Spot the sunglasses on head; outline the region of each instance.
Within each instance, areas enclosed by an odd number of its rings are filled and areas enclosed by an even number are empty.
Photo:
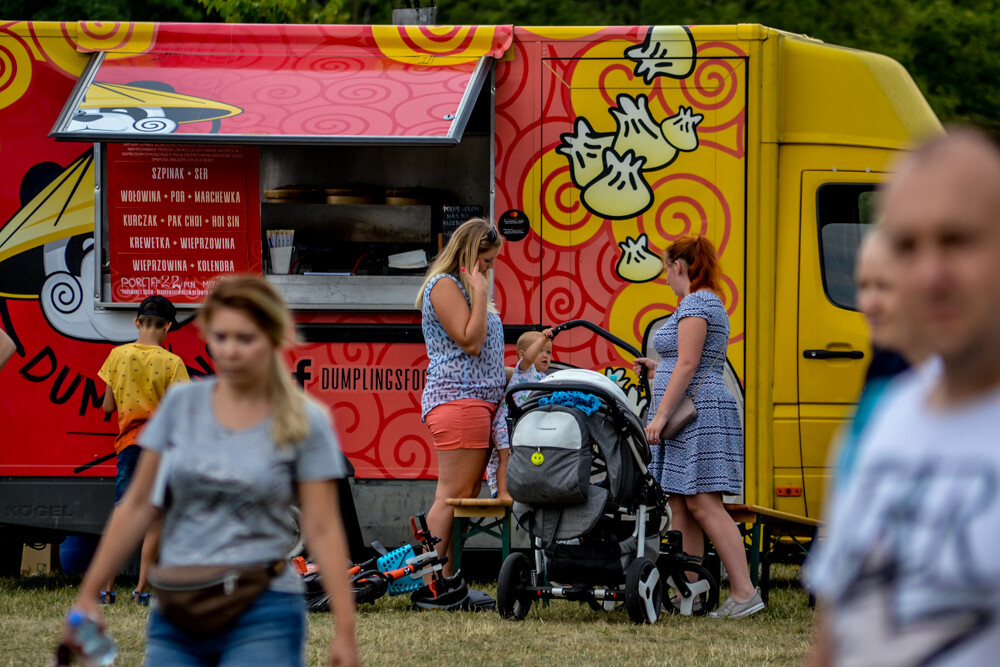
[[[491,226],[488,232],[484,235],[483,240],[487,241],[489,244],[493,244],[497,242],[498,238],[498,234],[495,228]]]

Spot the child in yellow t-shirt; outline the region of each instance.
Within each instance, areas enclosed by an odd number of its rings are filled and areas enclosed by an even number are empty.
[[[141,428],[151,416],[169,386],[177,382],[186,382],[190,378],[181,358],[161,347],[168,332],[175,323],[176,310],[169,300],[159,295],[148,296],[140,305],[134,322],[139,332],[136,342],[115,347],[105,361],[99,372],[99,377],[107,383],[103,406],[108,415],[117,409],[119,432],[114,444],[117,455],[117,470],[115,490],[115,504],[121,500],[135,471],[140,452],[136,439]],[[132,602],[142,605],[149,605],[147,570],[156,558],[158,550],[159,526],[155,525],[147,534],[141,551],[139,579],[132,596]],[[113,579],[100,594],[100,603],[114,604],[116,599]]]

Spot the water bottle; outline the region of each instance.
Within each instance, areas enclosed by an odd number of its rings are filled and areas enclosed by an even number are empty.
[[[70,610],[67,616],[67,623],[70,627],[71,637],[70,641],[85,664],[101,667],[111,665],[117,657],[118,650],[113,640],[101,630],[93,619],[77,610]]]

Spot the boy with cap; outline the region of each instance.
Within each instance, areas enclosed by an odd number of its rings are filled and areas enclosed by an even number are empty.
[[[141,450],[136,441],[138,433],[157,407],[168,387],[177,382],[185,382],[189,379],[183,360],[162,347],[168,332],[175,323],[176,308],[162,295],[152,295],[143,300],[138,309],[135,324],[139,332],[136,342],[114,347],[99,372],[99,377],[107,383],[103,406],[106,413],[118,412],[119,434],[116,439],[117,467],[115,490],[115,504],[120,501],[133,476]],[[141,553],[139,579],[132,596],[132,602],[146,606],[149,602],[147,570],[157,556],[159,529],[157,525],[146,534]],[[114,604],[116,598],[113,579],[100,594],[101,604]]]

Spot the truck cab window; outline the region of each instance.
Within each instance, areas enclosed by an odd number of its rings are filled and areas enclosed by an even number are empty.
[[[819,228],[819,246],[824,290],[829,301],[840,308],[856,310],[856,299],[854,277],[857,252],[862,240],[875,223],[875,186],[871,184],[828,183],[820,187],[817,192],[817,217]]]

